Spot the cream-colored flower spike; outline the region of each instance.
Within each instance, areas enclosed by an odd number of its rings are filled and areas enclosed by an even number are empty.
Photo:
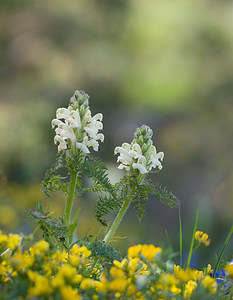
[[[128,171],[138,170],[141,174],[145,174],[149,172],[153,168],[158,168],[160,171],[162,168],[161,160],[162,162],[165,154],[162,152],[157,153],[154,145],[152,145],[152,140],[151,140],[153,132],[148,126],[144,125],[137,129],[135,133],[135,138],[131,144],[123,143],[121,147],[116,147],[113,154],[119,154],[117,161],[121,163],[117,168],[121,169],[125,168],[127,172]]]
[[[89,148],[92,147],[96,151],[98,151],[99,141],[104,142],[104,135],[98,131],[103,129],[102,121],[103,117],[101,113],[99,113],[92,117],[91,112],[89,108],[89,96],[82,91],[76,91],[70,102],[70,106],[67,108],[58,108],[56,112],[56,118],[52,120],[51,124],[53,128],[56,127],[55,132],[54,142],[58,143],[58,152],[69,149],[71,150],[72,155],[76,155],[80,151],[85,154],[90,153]]]

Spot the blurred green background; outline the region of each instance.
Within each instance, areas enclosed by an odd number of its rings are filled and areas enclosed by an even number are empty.
[[[25,214],[26,208],[35,207],[36,200],[46,203],[47,199],[40,191],[40,184],[45,172],[55,160],[57,148],[53,143],[54,134],[50,124],[58,107],[66,106],[75,89],[83,89],[91,96],[90,101],[93,114],[103,112],[105,143],[101,145],[99,155],[107,163],[113,181],[121,176],[113,152],[114,147],[130,141],[137,126],[147,123],[154,131],[154,142],[158,150],[166,153],[162,172],[153,177],[153,181],[161,183],[174,192],[180,200],[184,235],[184,248],[188,249],[198,203],[202,203],[198,229],[209,233],[212,241],[208,249],[203,248],[196,257],[197,264],[208,258],[208,262],[216,263],[216,256],[220,251],[233,220],[233,162],[232,157],[233,137],[233,2],[228,0],[217,1],[175,0],[142,1],[138,0],[108,0],[32,1],[2,0],[0,4],[0,159],[0,228],[5,231],[31,233],[35,225]],[[118,231],[118,236],[128,236],[118,242],[117,247],[124,249],[131,244],[142,242],[163,245],[172,243],[174,250],[178,251],[178,210],[162,206],[158,201],[151,199],[144,219],[138,223],[133,206],[129,210]],[[96,199],[93,195],[79,200],[82,207],[78,229],[78,235],[96,233],[101,226],[94,220],[94,206]],[[65,198],[57,192],[52,200],[52,209],[57,216],[62,213]],[[232,240],[224,258],[231,258],[233,245]]]

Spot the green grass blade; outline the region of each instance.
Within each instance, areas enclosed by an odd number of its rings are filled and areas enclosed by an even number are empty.
[[[232,226],[226,240],[219,256],[214,270],[213,277],[215,277],[217,269],[218,269],[219,264],[224,252],[227,245],[233,232],[233,224]]]
[[[187,268],[189,268],[192,255],[193,250],[194,240],[196,230],[199,216],[200,210],[200,205],[199,205],[197,213],[194,227],[193,232],[191,243],[188,257],[187,264]]]
[[[181,215],[180,204],[179,206],[179,237],[180,253],[180,266],[182,266],[182,228]]]

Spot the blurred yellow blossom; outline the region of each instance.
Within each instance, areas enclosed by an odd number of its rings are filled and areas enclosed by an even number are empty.
[[[192,280],[190,280],[186,283],[184,293],[184,297],[185,299],[189,299],[191,296],[194,290],[196,289],[197,285],[196,281]]]
[[[208,289],[211,294],[212,294],[216,293],[217,285],[217,283],[214,278],[213,278],[208,275],[207,275],[202,279],[201,283],[204,287]]]
[[[233,263],[232,262],[228,264],[227,264],[224,269],[225,269],[225,270],[229,275],[229,276],[233,278]]]
[[[30,249],[29,249],[32,255],[43,255],[49,250],[49,246],[48,242],[47,242],[43,240],[36,242]]]
[[[207,233],[203,233],[202,231],[196,231],[195,234],[195,239],[199,242],[197,243],[202,244],[206,246],[209,246],[210,242],[210,239]]]
[[[79,295],[78,294],[77,290],[76,290],[69,286],[62,286],[60,289],[60,293],[62,297],[63,300],[82,300],[82,297]]]
[[[155,247],[155,246],[151,244],[152,245],[141,245],[141,244],[133,246],[128,249],[128,256],[133,258],[135,257],[139,257],[140,252],[143,256],[145,258],[149,261],[154,261],[155,258],[157,254],[161,252],[163,250],[159,247]]]

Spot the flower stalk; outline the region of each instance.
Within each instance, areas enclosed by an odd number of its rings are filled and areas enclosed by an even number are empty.
[[[153,145],[152,138],[153,132],[147,125],[143,125],[137,129],[134,135],[134,138],[131,144],[123,143],[121,147],[115,147],[114,153],[119,155],[116,162],[120,162],[119,169],[125,169],[128,178],[136,183],[136,185],[140,185],[144,183],[143,182],[148,172],[153,168],[158,168],[160,171],[162,168],[161,160],[162,161],[165,153],[161,152],[157,153],[155,146]],[[127,198],[123,203],[116,217],[104,239],[105,244],[109,244],[113,238],[114,235],[133,199],[134,190],[137,186],[131,186],[128,193]]]
[[[123,203],[115,219],[110,228],[103,241],[108,245],[111,241],[114,236],[115,233],[123,218],[126,212],[129,207],[131,202],[131,198],[129,198]]]
[[[69,226],[70,224],[71,213],[73,204],[74,194],[76,185],[77,177],[78,172],[76,171],[72,171],[70,178],[69,192],[67,197],[65,209],[64,214],[64,220],[66,225]]]

